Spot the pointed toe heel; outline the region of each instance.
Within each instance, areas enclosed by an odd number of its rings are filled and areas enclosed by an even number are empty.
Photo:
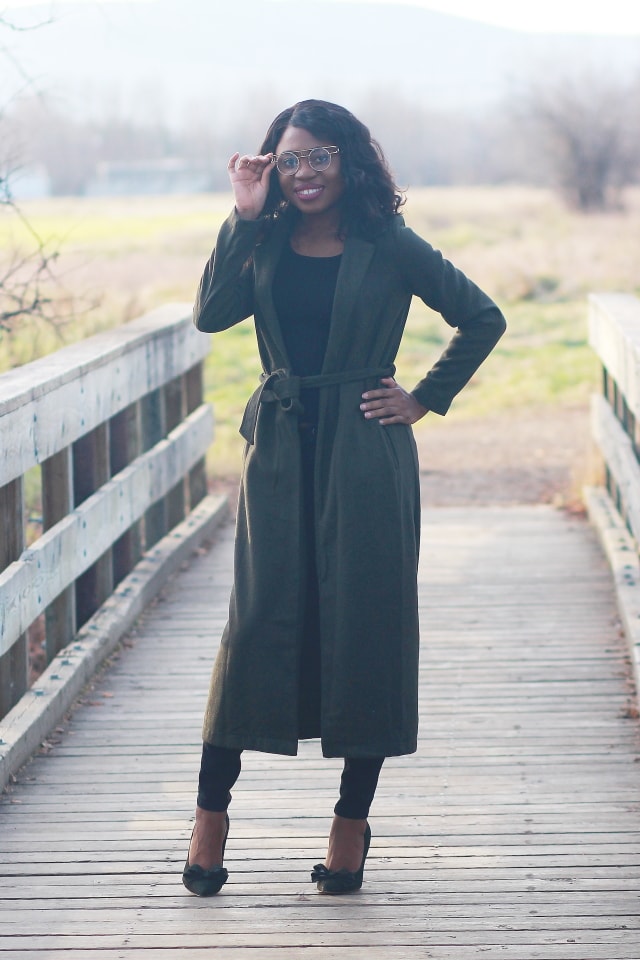
[[[196,864],[190,865],[188,857],[182,874],[182,881],[187,890],[199,897],[208,897],[217,894],[228,879],[228,871],[222,866],[215,866],[210,869],[205,869]],[[222,852],[223,859],[229,830],[229,819],[227,815],[226,820],[226,831],[223,843]]]
[[[342,894],[357,891],[362,887],[365,864],[369,850],[371,839],[371,831],[368,823],[364,835],[364,850],[361,865],[357,871],[349,871],[343,868],[337,871],[330,870],[323,864],[316,864],[311,873],[311,880],[316,883],[318,891],[325,894]]]
[[[187,864],[183,870],[182,881],[187,890],[199,897],[208,897],[217,894],[228,879],[228,871],[223,867],[216,867],[206,870],[197,865],[189,865]]]

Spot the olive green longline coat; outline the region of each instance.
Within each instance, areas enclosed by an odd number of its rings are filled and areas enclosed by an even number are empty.
[[[457,330],[442,357],[413,392],[422,405],[442,415],[506,329],[502,313],[483,292],[396,217],[374,242],[347,237],[338,275],[323,374],[335,374],[320,391],[315,480],[316,554],[320,600],[321,694],[320,732],[324,756],[351,757],[393,756],[414,752],[417,744],[417,692],[419,633],[417,610],[417,569],[420,523],[418,463],[411,427],[366,420],[359,408],[363,390],[376,387],[396,356],[413,294],[419,296]],[[305,587],[297,392],[300,383],[289,375],[289,363],[271,296],[274,272],[291,227],[285,215],[264,238],[262,222],[240,220],[234,211],[221,227],[216,248],[204,271],[193,315],[198,329],[217,333],[253,314],[264,375],[262,385],[249,403],[241,431],[247,441],[237,519],[234,584],[229,616],[213,672],[203,731],[204,739],[219,746],[294,755],[298,744],[298,669]]]

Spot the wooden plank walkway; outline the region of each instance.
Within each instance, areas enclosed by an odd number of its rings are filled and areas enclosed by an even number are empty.
[[[494,960],[637,960],[640,956],[640,747],[637,714],[608,571],[589,525],[546,507],[426,510],[421,574],[423,642],[420,750],[416,756],[387,761],[372,814],[373,842],[362,891],[349,897],[321,897],[308,880],[310,866],[323,858],[341,762],[322,760],[317,742],[303,745],[298,759],[249,754],[234,797],[227,862],[232,877],[218,897],[203,901],[186,894],[179,877],[189,838],[199,754],[199,731],[213,651],[225,618],[231,567],[232,530],[227,528],[212,551],[194,561],[143,619],[130,643],[90,690],[67,724],[22,772],[17,783],[0,802],[0,959],[138,960],[219,957],[225,960],[419,960]]]

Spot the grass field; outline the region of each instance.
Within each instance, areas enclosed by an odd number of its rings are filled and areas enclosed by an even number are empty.
[[[586,342],[587,297],[591,290],[614,290],[639,294],[640,190],[629,193],[625,211],[587,216],[570,213],[550,193],[540,190],[507,187],[411,190],[405,209],[406,221],[493,296],[505,312],[510,327],[497,349],[453,406],[451,418],[476,417],[518,407],[547,406],[555,408],[585,404],[597,376],[596,362]],[[232,203],[229,195],[219,195],[111,200],[57,199],[28,204],[24,209],[34,228],[50,247],[60,247],[59,270],[62,286],[76,307],[77,317],[56,331],[45,325],[25,324],[11,337],[0,339],[0,370],[27,361],[71,341],[128,320],[163,302],[191,302],[219,225]],[[212,475],[225,476],[237,473],[242,444],[236,432],[244,404],[261,372],[250,321],[214,338],[206,372],[206,391],[216,410],[217,438],[209,462]],[[415,300],[397,365],[399,382],[410,388],[419,380],[442,349],[451,332],[442,319]],[[0,253],[28,244],[28,237],[4,210],[0,219]]]

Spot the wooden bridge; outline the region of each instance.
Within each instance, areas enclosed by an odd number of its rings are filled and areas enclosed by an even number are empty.
[[[189,838],[200,747],[199,731],[212,658],[227,613],[233,532],[221,501],[205,495],[204,454],[211,438],[211,412],[202,402],[201,369],[209,341],[192,330],[184,308],[169,308],[0,378],[0,652],[4,719],[0,721],[0,769],[6,790],[0,801],[0,960],[203,958],[300,958],[393,960],[495,958],[510,960],[637,960],[640,956],[640,735],[636,694],[640,607],[640,475],[636,421],[640,411],[640,304],[631,297],[594,297],[591,307],[591,340],[603,362],[603,395],[594,400],[593,428],[606,462],[607,487],[586,493],[592,523],[548,507],[425,509],[420,584],[423,639],[420,748],[416,756],[386,761],[371,818],[374,837],[362,891],[349,897],[321,897],[309,881],[310,866],[323,858],[341,764],[321,759],[318,743],[304,743],[297,759],[248,754],[233,800],[226,861],[231,878],[217,899],[197,900],[179,883]],[[35,471],[43,488],[43,532],[29,543],[21,503]],[[29,687],[26,650],[34,625],[46,639],[49,667]]]

